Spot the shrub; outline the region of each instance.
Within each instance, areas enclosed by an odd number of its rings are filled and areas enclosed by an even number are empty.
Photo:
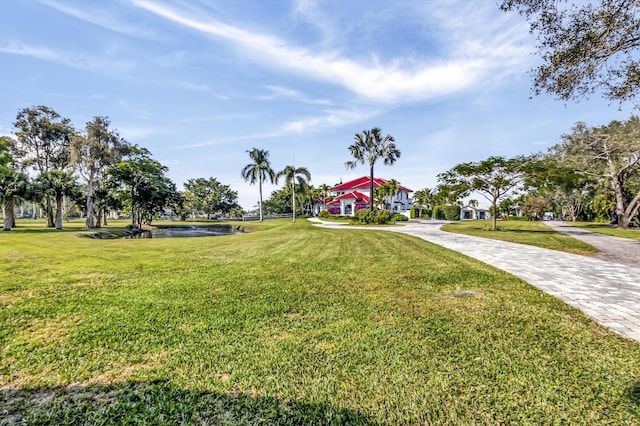
[[[444,206],[442,207],[443,213],[445,220],[450,220],[452,221],[456,220],[460,220],[460,208],[459,206],[447,205],[449,206]]]
[[[507,219],[507,220],[512,221],[529,221],[530,219],[529,217],[525,216],[509,216]]]
[[[378,225],[391,224],[395,223],[394,219],[394,215],[392,212],[385,210],[369,211],[371,210],[362,209],[357,211],[352,221],[353,224],[359,224]]]
[[[330,217],[331,215],[327,210],[323,210],[318,213],[318,217],[322,219],[324,218],[325,219]]]
[[[443,206],[438,205],[436,206],[435,206],[432,212],[432,217],[439,220],[444,220],[445,218],[444,212],[443,210]]]
[[[408,221],[409,219],[408,217],[402,214],[397,213],[393,215],[393,220],[397,222],[398,221]]]

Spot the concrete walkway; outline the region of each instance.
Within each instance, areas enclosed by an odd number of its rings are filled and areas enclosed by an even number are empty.
[[[640,268],[627,266],[593,258],[531,246],[440,231],[440,227],[446,222],[434,221],[409,222],[406,226],[390,227],[352,227],[316,220],[320,226],[339,228],[373,229],[409,234],[474,258],[517,276],[547,293],[552,295],[581,310],[600,323],[625,336],[640,342]]]

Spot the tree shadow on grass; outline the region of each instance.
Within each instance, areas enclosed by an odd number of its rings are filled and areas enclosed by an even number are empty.
[[[74,386],[26,389],[0,390],[0,425],[33,424],[75,425],[82,424],[185,424],[222,425],[229,424],[310,425],[376,425],[357,411],[322,403],[308,403],[296,401],[287,401],[272,397],[206,392],[181,389],[165,380],[149,382],[129,382],[111,385]]]
[[[636,381],[638,382],[633,383],[631,387],[628,390],[628,395],[629,397],[633,403],[640,406],[640,381]]]

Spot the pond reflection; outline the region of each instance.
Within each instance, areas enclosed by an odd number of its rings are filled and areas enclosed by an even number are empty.
[[[128,239],[156,238],[174,238],[197,237],[218,236],[239,234],[243,233],[239,227],[230,225],[216,225],[212,226],[200,227],[190,226],[160,227],[155,229],[142,231],[125,237]]]

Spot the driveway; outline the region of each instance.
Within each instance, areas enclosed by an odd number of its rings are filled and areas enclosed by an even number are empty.
[[[354,227],[334,224],[327,222],[319,222],[319,226],[347,229],[352,228],[381,230],[408,234],[461,253],[508,272],[519,277],[547,293],[552,295],[581,310],[600,323],[625,336],[640,342],[640,268],[595,258],[556,251],[537,247],[440,231],[443,221],[410,221],[406,226],[388,227]]]

